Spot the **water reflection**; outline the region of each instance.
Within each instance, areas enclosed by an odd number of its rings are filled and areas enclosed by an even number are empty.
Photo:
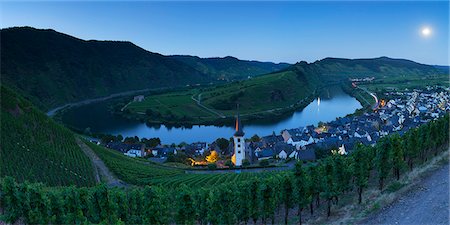
[[[87,105],[72,109],[63,115],[63,122],[79,129],[84,129],[89,127],[92,132],[116,134],[122,134],[125,138],[126,136],[151,137],[159,137],[165,144],[185,142],[189,143],[199,141],[211,142],[220,137],[228,138],[232,136],[233,132],[233,127],[223,126],[213,126],[195,125],[191,127],[169,127],[164,125],[154,124],[150,125],[143,122],[135,121],[129,121],[118,116],[113,115],[108,112],[108,105],[105,103],[97,103],[92,105]],[[260,136],[269,135],[274,132],[278,133],[284,129],[296,128],[300,126],[315,125],[320,121],[325,122],[334,120],[337,117],[342,117],[353,112],[363,106],[354,98],[346,94],[338,87],[326,89],[321,95],[302,110],[300,110],[277,121],[272,121],[268,120],[249,123],[244,124],[244,129],[247,138],[255,134]]]

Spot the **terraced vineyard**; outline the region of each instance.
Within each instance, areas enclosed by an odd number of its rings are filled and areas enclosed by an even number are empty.
[[[252,177],[265,177],[275,172],[251,173],[232,173],[210,174],[188,174],[182,169],[156,164],[143,159],[139,159],[127,157],[116,151],[107,149],[103,147],[91,143],[87,143],[112,171],[114,173],[122,180],[132,184],[141,185],[160,185],[168,187],[177,187],[182,184],[184,184],[190,187],[211,187],[218,184],[246,180]]]
[[[52,186],[69,185],[86,186],[90,186],[95,184],[92,164],[75,142],[74,134],[65,128],[57,124],[42,113],[37,110],[27,101],[19,97],[12,91],[2,86],[1,89],[1,154],[0,177],[11,176],[15,178],[19,181],[42,182]]]

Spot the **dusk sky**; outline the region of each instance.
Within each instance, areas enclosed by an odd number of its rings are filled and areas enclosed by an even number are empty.
[[[234,56],[241,59],[293,63],[303,60],[311,62],[327,57],[368,58],[383,56],[408,59],[427,64],[448,65],[449,55],[449,1],[431,2],[391,2],[387,1],[379,2],[356,1],[334,2],[235,2],[67,2],[1,2],[1,28],[16,26],[30,26],[38,28],[50,28],[82,39],[111,40],[128,40],[147,50],[167,55],[178,54],[185,54],[203,57],[215,57]]]

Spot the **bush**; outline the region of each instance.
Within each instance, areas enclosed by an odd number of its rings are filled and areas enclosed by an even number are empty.
[[[244,167],[248,167],[250,165],[250,161],[248,159],[244,159],[242,162],[242,166]]]
[[[209,170],[213,170],[217,169],[217,165],[215,163],[211,163],[207,165],[207,167]]]
[[[227,160],[225,163],[225,166],[229,166],[227,167],[232,168],[234,167],[234,165],[231,160]]]
[[[270,164],[268,159],[264,159],[266,160],[261,160],[259,163],[260,166],[265,167],[270,165],[268,164]]]

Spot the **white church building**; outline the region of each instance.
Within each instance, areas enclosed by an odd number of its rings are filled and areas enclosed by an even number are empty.
[[[234,134],[233,139],[234,137],[234,158],[235,158],[234,162],[235,166],[242,166],[242,163],[245,158],[245,146],[244,133],[242,129],[242,125],[240,120],[239,113],[236,119],[235,129],[236,131]]]

